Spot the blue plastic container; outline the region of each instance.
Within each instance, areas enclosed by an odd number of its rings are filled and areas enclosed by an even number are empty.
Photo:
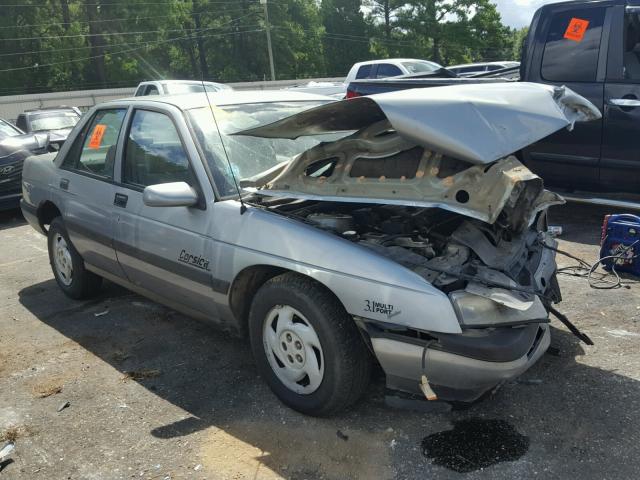
[[[617,272],[626,272],[640,277],[640,217],[632,214],[615,214],[605,216],[602,227],[600,257],[602,258],[614,255],[620,256],[617,258],[609,258],[602,261],[602,264],[606,270],[611,270],[615,263],[615,268]]]

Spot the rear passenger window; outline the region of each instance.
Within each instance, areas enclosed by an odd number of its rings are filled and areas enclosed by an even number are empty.
[[[385,78],[397,76],[402,75],[402,71],[397,66],[390,64],[379,64],[377,70],[376,74],[376,78]]]
[[[365,65],[360,67],[357,73],[356,78],[357,79],[365,79],[369,78],[371,73],[372,65]]]
[[[127,109],[109,109],[107,110],[99,110],[95,115],[88,128],[84,128],[65,160],[64,165],[82,172],[93,174],[109,179],[113,179],[113,174],[117,141],[124,117]]]
[[[590,8],[569,11],[556,14],[552,19],[546,42],[541,69],[541,75],[545,80],[563,82],[592,82],[596,80],[599,53],[605,12],[605,8]]]
[[[184,149],[177,131],[172,121],[167,115],[152,111],[138,110],[134,113],[128,138],[126,144],[123,173],[123,182],[143,187],[151,185],[183,181],[193,186],[195,185],[194,178],[190,169],[187,155]]]
[[[147,95],[159,95],[159,93],[158,88],[154,85],[150,85],[147,87],[146,94]]]

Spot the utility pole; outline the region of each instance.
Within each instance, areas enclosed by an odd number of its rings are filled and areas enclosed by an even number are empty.
[[[268,13],[267,0],[260,0],[260,2],[264,7],[264,11],[266,31],[269,58],[271,77],[272,81],[276,81],[275,73],[273,53],[272,48],[270,26],[269,18]]]

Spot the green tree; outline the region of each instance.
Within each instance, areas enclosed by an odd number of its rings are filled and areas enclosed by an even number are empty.
[[[429,60],[444,64],[459,63],[471,61],[501,59],[509,50],[508,29],[503,26],[495,5],[488,0],[411,0],[398,14],[398,25],[407,32],[406,36],[414,41],[417,46],[425,52]]]
[[[331,76],[345,75],[353,64],[370,58],[369,39],[367,25],[361,8],[362,4],[361,0],[323,0],[320,7],[321,16],[325,31],[323,41],[327,74]]]

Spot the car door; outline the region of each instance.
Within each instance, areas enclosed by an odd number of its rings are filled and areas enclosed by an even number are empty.
[[[526,80],[560,86],[565,85],[589,100],[602,111],[603,107],[604,80],[606,72],[606,56],[611,18],[611,12],[600,4],[595,3],[577,8],[570,3],[554,5],[553,13],[544,17],[539,27],[535,29],[536,34],[533,54],[528,60]],[[525,149],[524,160],[528,167],[541,176],[547,185],[565,189],[596,189],[599,184],[599,167],[602,133],[602,120],[576,124],[573,131],[562,130]]]
[[[119,261],[130,282],[157,296],[201,313],[215,316],[217,311],[214,292],[221,289],[213,283],[212,245],[206,234],[210,229],[210,216],[207,207],[207,198],[212,199],[213,194],[210,184],[206,195],[197,179],[190,156],[199,162],[196,151],[180,112],[145,108],[136,108],[132,113],[121,159],[120,182],[116,189],[117,233],[116,248]],[[143,191],[146,186],[183,181],[199,192],[200,203],[192,207],[149,207],[143,201]]]
[[[600,164],[600,180],[603,190],[637,193],[640,185],[640,6],[615,7],[615,14],[612,29],[612,38],[609,50],[608,72],[605,87],[604,127],[602,145],[602,156]]]
[[[61,175],[57,185],[53,185],[62,201],[64,221],[72,243],[86,262],[102,270],[121,277],[123,273],[119,266],[113,246],[114,228],[114,166],[118,148],[118,142],[127,109],[114,107],[97,110],[92,117],[84,125],[68,151],[61,166]]]

